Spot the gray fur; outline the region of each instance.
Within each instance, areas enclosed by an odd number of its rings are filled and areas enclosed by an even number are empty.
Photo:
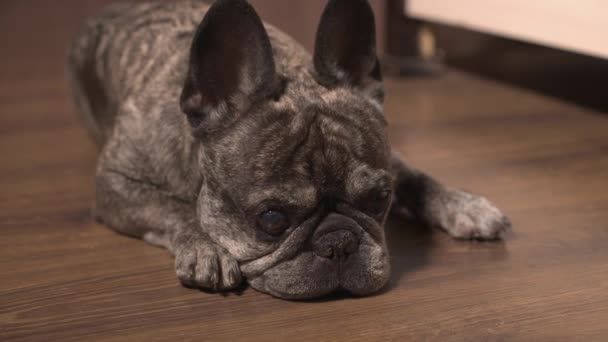
[[[280,97],[257,103],[240,116],[230,111],[250,99],[235,96],[209,110],[211,119],[222,122],[227,128],[214,134],[197,135],[180,109],[180,96],[188,68],[189,52],[195,29],[209,7],[200,1],[182,0],[172,2],[154,1],[115,4],[88,21],[72,45],[69,63],[76,105],[86,125],[101,148],[96,175],[96,217],[114,230],[167,248],[174,255],[177,276],[184,285],[216,290],[233,289],[245,278],[253,288],[282,298],[299,299],[322,296],[340,287],[360,296],[371,293],[385,286],[389,276],[389,264],[383,228],[391,198],[430,225],[440,227],[458,238],[497,238],[508,226],[508,220],[485,199],[445,188],[427,176],[407,166],[390,154],[382,108],[381,83],[374,80],[329,87],[318,82],[310,55],[294,40],[269,25],[264,25],[271,43],[276,71],[287,84]],[[270,199],[290,208],[293,225],[277,239],[260,234],[253,219],[261,203]],[[392,190],[385,207],[377,208],[379,200],[372,196],[378,189]],[[324,247],[343,254],[331,258],[319,256]],[[243,83],[239,88],[240,94],[247,94],[255,85]]]

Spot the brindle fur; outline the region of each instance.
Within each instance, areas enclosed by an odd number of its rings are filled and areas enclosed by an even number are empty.
[[[281,298],[298,299],[322,296],[340,287],[357,295],[371,294],[384,286],[390,273],[383,228],[388,210],[370,210],[383,203],[378,191],[392,188],[394,207],[404,207],[430,226],[439,227],[458,238],[497,239],[509,225],[508,220],[484,198],[445,187],[399,160],[389,149],[382,109],[382,84],[375,51],[373,15],[366,0],[331,0],[321,20],[314,59],[294,40],[268,24],[263,27],[252,8],[242,0],[220,0],[210,9],[204,2],[183,0],[179,1],[152,1],[114,4],[87,22],[70,49],[69,67],[76,104],[83,121],[101,148],[96,175],[96,217],[114,230],[168,248],[174,255],[177,276],[184,285],[214,290],[233,289],[245,279],[254,288]],[[255,217],[268,202],[286,208],[293,225],[280,237],[271,237],[256,229]],[[320,255],[328,248],[345,253],[339,256]],[[209,11],[201,26],[198,21]],[[361,38],[347,41],[349,35]]]

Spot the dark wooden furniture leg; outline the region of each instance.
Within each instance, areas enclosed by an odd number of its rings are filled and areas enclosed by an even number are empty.
[[[406,16],[404,11],[407,0],[386,0],[386,52],[383,61],[386,70],[390,73],[404,75],[437,75],[441,70],[441,53],[436,47],[434,34],[430,25],[422,21]]]

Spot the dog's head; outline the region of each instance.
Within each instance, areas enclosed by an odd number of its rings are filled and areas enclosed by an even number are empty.
[[[193,41],[188,72],[180,103],[195,135],[203,144],[200,160],[204,179],[198,206],[202,229],[240,261],[242,271],[252,287],[279,297],[293,299],[318,297],[337,289],[343,289],[358,295],[369,294],[382,288],[388,280],[389,265],[383,227],[392,197],[392,179],[388,171],[390,155],[382,109],[382,88],[380,71],[375,50],[374,14],[366,0],[330,0],[321,18],[312,59],[296,44],[270,27],[267,31],[252,7],[242,0],[220,0],[213,5],[198,28]]]

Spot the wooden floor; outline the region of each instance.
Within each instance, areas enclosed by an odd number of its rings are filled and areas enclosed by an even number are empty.
[[[0,340],[83,341],[96,340],[277,340],[509,341],[608,340],[608,116],[548,98],[449,70],[442,79],[387,79],[388,111],[392,144],[416,165],[447,183],[487,195],[513,219],[514,231],[503,243],[474,243],[454,241],[443,234],[428,231],[411,222],[391,222],[388,233],[394,271],[389,288],[379,295],[363,298],[336,297],[312,302],[287,302],[248,289],[227,295],[209,294],[181,287],[174,276],[172,258],[164,251],[113,233],[90,219],[96,149],[75,118],[64,79],[63,58],[65,46],[83,13],[88,13],[102,1],[3,1],[0,5],[0,213]]]

